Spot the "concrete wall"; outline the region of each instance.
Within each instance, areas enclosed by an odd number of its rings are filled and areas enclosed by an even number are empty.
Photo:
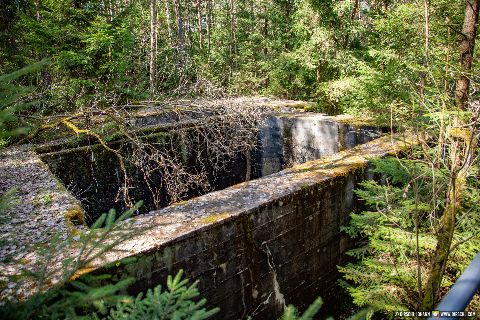
[[[233,158],[221,157],[226,164],[223,169],[214,171],[209,160],[216,156],[200,151],[206,149],[196,144],[192,145],[189,141],[198,141],[199,137],[195,135],[195,131],[187,132],[187,138],[181,139],[174,129],[164,132],[154,133],[144,137],[144,141],[154,144],[158,148],[184,155],[184,166],[191,172],[198,172],[202,166],[207,173],[210,190],[220,190],[244,181],[268,175],[300,163],[320,158],[371,140],[379,136],[377,128],[366,126],[355,127],[336,121],[336,117],[328,117],[313,113],[299,113],[268,117],[259,132],[258,148],[249,155],[238,154]],[[81,200],[91,223],[102,213],[113,207],[122,212],[126,207],[118,196],[119,190],[124,184],[123,176],[117,157],[100,145],[96,144],[91,146],[86,146],[41,154],[42,159],[67,188]],[[132,148],[130,144],[115,142],[112,147],[119,150],[125,155],[126,165],[132,188],[128,191],[134,201],[144,200],[143,213],[156,209],[152,195],[145,181],[143,173],[130,162]],[[163,187],[160,192],[160,208],[168,205],[171,199]],[[206,193],[193,185],[191,189],[184,196],[184,200]],[[160,172],[152,174],[152,186],[162,186],[162,176]]]
[[[282,311],[285,304],[293,304],[302,309],[320,295],[328,303],[332,303],[337,290],[336,283],[338,276],[335,266],[342,262],[343,254],[348,247],[349,239],[339,233],[340,226],[345,223],[351,208],[355,206],[353,187],[358,180],[362,178],[363,174],[360,170],[344,176],[340,176],[318,185],[308,187],[260,207],[237,218],[217,224],[207,231],[193,232],[191,236],[178,240],[174,240],[157,251],[142,255],[138,263],[121,272],[138,278],[138,280],[130,293],[137,293],[155,285],[164,282],[168,274],[174,274],[183,268],[191,280],[199,280],[199,288],[211,307],[217,306],[222,308],[216,319],[243,319],[247,314],[256,319],[275,319]]]
[[[268,117],[259,134],[259,148],[253,152],[253,172],[254,178],[265,176],[295,165],[327,156],[343,150],[352,148],[357,145],[365,143],[379,137],[380,133],[378,128],[366,125],[356,126],[342,122],[336,117],[330,117],[315,113],[300,113],[295,115],[290,114]]]
[[[116,208],[120,213],[126,209],[121,197],[118,197],[120,188],[124,186],[124,177],[117,158],[113,152],[109,151],[99,144],[41,154],[42,159],[52,171],[75,196],[80,199],[88,217],[88,222],[94,221],[101,213],[106,212],[111,208]],[[233,159],[226,156],[220,157],[222,161],[228,164],[225,169],[214,171],[209,160],[210,155],[201,151],[202,147],[196,144],[192,145],[189,141],[196,141],[198,137],[192,132],[186,132],[187,139],[182,139],[173,130],[169,132],[155,133],[142,138],[143,142],[150,143],[160,150],[176,154],[187,171],[195,173],[203,166],[206,171],[210,190],[217,190],[222,189],[245,180],[247,162],[244,154],[237,154]],[[147,184],[143,173],[132,161],[133,149],[131,143],[118,143],[111,144],[112,148],[119,150],[124,157],[125,165],[130,182],[129,195],[134,202],[144,200],[143,213],[156,209],[152,194]],[[170,204],[171,199],[163,185],[162,173],[157,170],[150,175],[150,182],[152,186],[159,188],[159,202],[161,208]],[[190,198],[205,193],[192,183],[190,190],[186,190],[185,198]]]
[[[344,258],[344,253],[350,246],[350,240],[340,233],[339,228],[348,218],[349,213],[358,206],[353,191],[358,182],[371,177],[367,169],[369,158],[385,156],[396,148],[390,143],[390,137],[385,137],[323,159],[308,162],[266,177],[244,183],[191,200],[184,204],[170,207],[136,218],[136,225],[154,226],[151,230],[121,247],[131,253],[123,255],[139,258],[136,262],[127,266],[111,267],[109,271],[118,277],[135,276],[138,282],[130,289],[132,294],[165,282],[166,276],[184,268],[189,279],[198,280],[202,296],[208,299],[209,306],[219,306],[221,310],[216,319],[241,319],[249,315],[256,319],[275,319],[282,311],[285,304],[295,304],[301,308],[309,304],[319,295],[325,299],[327,304],[340,304],[332,298],[336,292],[335,283],[337,278],[336,267]],[[106,258],[112,262],[121,259],[122,254]]]

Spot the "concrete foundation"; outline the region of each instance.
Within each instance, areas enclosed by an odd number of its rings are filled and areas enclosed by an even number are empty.
[[[105,253],[101,261],[97,261],[86,271],[99,273],[110,272],[115,280],[133,276],[138,280],[128,290],[134,294],[165,283],[167,275],[176,273],[182,268],[191,280],[198,280],[201,293],[208,301],[208,305],[221,307],[216,319],[242,319],[250,316],[254,319],[275,319],[287,304],[293,304],[301,309],[310,304],[318,295],[331,304],[336,293],[336,266],[343,261],[345,251],[351,247],[351,241],[339,231],[351,212],[359,207],[353,191],[362,180],[373,178],[367,167],[370,159],[384,156],[406,147],[406,143],[389,137],[379,138],[379,130],[371,126],[348,124],[353,120],[343,117],[329,117],[304,112],[297,114],[277,114],[268,118],[258,137],[258,147],[249,154],[241,154],[229,159],[224,171],[209,173],[209,181],[214,191],[206,194],[192,190],[185,201],[155,210],[140,176],[129,166],[130,173],[135,180],[134,200],[146,200],[146,214],[131,218],[136,228],[149,228],[121,245],[122,252]],[[40,157],[48,166],[42,165],[43,171],[56,182],[49,170],[53,172],[70,191],[78,191],[77,198],[90,214],[103,212],[112,207],[123,208],[114,200],[120,184],[117,159],[100,145],[83,145],[75,147],[56,144],[36,147]],[[189,142],[176,140],[174,130],[162,130],[146,135],[145,139],[162,147],[185,151]],[[79,204],[65,189],[58,187],[68,197],[67,210]],[[1,289],[0,298],[15,294],[7,283]],[[194,168],[196,155],[186,152],[185,162]],[[0,271],[16,269],[16,265],[9,263],[0,263]],[[118,140],[115,145],[128,152],[128,144]],[[116,263],[132,257],[136,260],[126,265]],[[157,124],[155,119],[149,116],[145,125]],[[170,200],[165,196],[161,204],[167,206]],[[38,156],[28,151],[39,162]],[[156,177],[160,184],[163,177]]]

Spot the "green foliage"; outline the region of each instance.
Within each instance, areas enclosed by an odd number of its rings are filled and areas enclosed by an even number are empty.
[[[131,277],[114,281],[111,274],[86,273],[82,270],[89,270],[90,263],[107,252],[113,250],[126,240],[147,230],[136,230],[128,220],[139,208],[143,204],[139,202],[129,210],[118,216],[114,209],[101,215],[88,232],[84,231],[75,239],[70,237],[62,241],[59,234],[51,238],[49,247],[40,247],[35,250],[40,258],[37,262],[34,270],[26,269],[22,270],[22,274],[15,276],[9,280],[24,286],[28,284],[39,291],[23,302],[11,303],[0,307],[1,318],[12,319],[150,319],[205,319],[218,312],[218,308],[208,310],[204,307],[206,299],[195,300],[199,295],[197,287],[198,281],[188,286],[188,279],[182,279],[182,270],[174,277],[168,276],[166,291],[158,286],[144,294],[140,293],[135,299],[123,293],[136,280]],[[72,247],[78,248],[77,255],[64,257],[58,268],[50,269],[55,255]],[[0,199],[0,205],[7,205],[14,193],[14,190]],[[125,259],[120,263],[125,264],[133,261]],[[41,290],[49,283],[49,290]]]
[[[17,196],[18,188],[13,188],[9,190],[8,190],[0,196],[0,213],[10,207],[15,205],[19,203],[18,197]],[[5,222],[3,217],[0,217],[0,224]]]
[[[221,86],[224,90],[244,94],[270,94],[288,98],[318,101],[318,110],[333,113],[345,112],[378,116],[385,121],[393,110],[395,120],[402,116],[419,90],[419,76],[428,63],[426,90],[438,92],[441,85],[433,79],[443,79],[450,87],[455,77],[458,59],[451,59],[457,39],[453,31],[462,29],[464,2],[441,0],[430,2],[430,36],[428,61],[424,61],[424,18],[423,1],[376,2],[356,7],[357,1],[270,0],[212,1],[210,9],[203,0],[199,9],[194,0],[181,0],[181,12],[176,14],[172,0],[161,6],[158,1],[157,90],[163,96],[212,94],[212,87]],[[0,72],[9,72],[46,57],[52,58],[53,64],[41,77],[30,77],[30,82],[38,87],[43,102],[41,111],[45,113],[108,106],[146,98],[148,94],[149,33],[150,23],[148,2],[130,1],[112,1],[107,4],[99,0],[43,0],[36,5],[22,0],[15,5],[7,4],[4,26],[0,39],[5,45],[0,48],[0,55],[6,63],[0,64]],[[450,65],[446,74],[444,63],[447,59]],[[180,17],[183,33],[179,32]]]
[[[180,319],[193,319],[197,320],[206,319],[218,312],[218,308],[208,310],[204,308],[206,300],[201,298],[197,303],[192,300],[199,296],[196,282],[187,287],[188,280],[182,280],[182,270],[173,278],[168,275],[167,284],[167,290],[162,292],[161,286],[157,286],[153,290],[149,289],[144,297],[141,292],[132,302],[119,302],[116,307],[110,311],[108,318],[112,320],[119,319]]]
[[[129,232],[118,238],[118,233],[130,229],[130,225],[122,225],[142,205],[139,203],[118,217],[114,209],[100,216],[88,232],[80,234],[79,244],[81,248],[78,256],[65,258],[61,263],[63,268],[61,277],[49,290],[38,292],[25,301],[7,304],[0,307],[1,318],[10,319],[107,319],[113,320],[128,319],[173,319],[198,320],[207,319],[218,312],[220,308],[205,309],[206,299],[199,298],[198,281],[188,285],[188,279],[183,279],[183,270],[179,271],[175,277],[168,276],[166,290],[159,285],[134,298],[123,293],[136,280],[132,277],[114,281],[111,274],[82,273],[92,260],[111,250],[138,232]],[[45,283],[51,282],[51,275],[58,276],[57,270],[47,270],[52,261],[52,255],[68,248],[73,245],[72,239],[61,240],[57,234],[50,240],[51,244],[45,248],[37,248],[38,255],[45,259],[38,262],[39,270],[23,270],[22,275],[14,277],[17,282],[28,281],[37,288],[43,288]],[[317,298],[301,316],[292,304],[286,308],[280,320],[304,320],[313,319],[323,304],[321,298]],[[3,206],[14,193],[14,190],[0,200]],[[132,261],[125,260],[124,264]],[[88,253],[92,249],[97,251]],[[110,242],[109,246],[104,244]]]
[[[299,315],[298,310],[292,305],[287,306],[285,310],[283,315],[278,319],[280,320],[309,320],[313,319],[315,315],[319,312],[320,309],[323,304],[323,300],[321,298],[317,298],[307,309],[302,315]]]
[[[171,0],[158,5],[157,90],[163,96],[217,94],[216,87],[242,94],[269,94],[288,98],[317,101],[317,111],[332,113],[349,113],[376,116],[381,122],[403,127],[415,127],[427,136],[438,136],[438,127],[451,125],[453,116],[467,123],[472,114],[451,109],[454,83],[458,75],[457,34],[462,26],[465,2],[458,0],[429,1],[429,30],[428,57],[425,50],[424,1],[370,1],[368,6],[355,7],[365,1],[271,0],[212,1],[212,8],[203,0],[199,9],[193,0],[182,0],[180,8],[175,9]],[[19,119],[18,115],[26,111],[46,114],[109,107],[148,97],[149,28],[150,22],[148,2],[134,1],[66,0],[44,0],[40,1],[6,1],[0,21],[0,136],[0,148],[15,136],[26,133],[33,124]],[[376,173],[384,177],[383,183],[365,182],[357,193],[370,209],[352,215],[352,222],[342,229],[364,245],[348,252],[360,262],[340,268],[348,281],[344,283],[359,306],[373,302],[375,309],[396,310],[418,308],[418,270],[425,271],[436,242],[433,222],[445,208],[449,173],[443,165],[445,157],[439,161],[431,151],[415,155],[412,160],[385,159],[376,163]],[[455,251],[446,271],[445,285],[449,283],[477,249],[480,220],[477,205],[480,200],[478,181],[469,176],[454,236]],[[92,308],[101,313],[110,308],[113,301],[103,304],[109,296],[114,296],[125,283],[94,295],[101,298],[95,300],[87,294],[94,286],[88,283],[81,284],[77,281],[72,283],[78,287],[75,310]],[[86,248],[117,228],[115,211],[109,211],[98,220],[91,232],[80,235],[80,241]],[[108,141],[116,138],[116,128],[108,123],[96,130]],[[82,259],[74,260],[73,268],[64,268],[65,280],[84,264]],[[60,298],[58,294],[52,297],[39,296],[39,303]],[[56,250],[64,250],[68,242],[56,241]],[[159,290],[147,293],[148,297],[164,297]],[[137,298],[139,306],[145,307],[142,298]],[[473,81],[473,92],[478,92],[478,85]],[[121,236],[127,236],[130,231],[122,229]],[[288,308],[288,314],[294,315],[296,310]],[[39,304],[34,304],[29,310],[33,312]],[[42,74],[33,74],[41,68]]]
[[[167,290],[162,290],[161,285],[148,290],[146,294],[141,293],[135,298],[121,293],[136,280],[132,278],[127,278],[111,284],[104,283],[111,279],[111,275],[85,275],[79,280],[68,281],[68,286],[58,291],[56,295],[48,300],[41,299],[37,296],[31,298],[25,303],[14,308],[8,306],[2,310],[4,316],[9,319],[109,319],[113,320],[128,319],[195,319],[199,320],[208,318],[218,312],[218,308],[207,310],[204,306],[207,300],[201,299],[197,302],[193,300],[199,296],[196,282],[188,286],[188,279],[182,279],[183,272],[181,269],[174,278],[169,276],[167,280]]]
[[[130,278],[113,283],[107,283],[112,276],[107,274],[103,275],[88,274],[81,277],[85,270],[91,270],[91,263],[109,251],[115,252],[120,244],[136,235],[148,230],[135,228],[129,219],[140,207],[143,202],[139,202],[129,210],[118,216],[114,210],[104,213],[95,223],[90,230],[83,230],[76,236],[69,236],[64,240],[59,233],[50,238],[49,245],[38,245],[34,249],[38,256],[36,263],[22,269],[19,274],[9,276],[9,280],[16,285],[14,289],[28,287],[32,288],[31,297],[26,301],[8,304],[0,308],[0,313],[8,319],[66,319],[72,319],[91,314],[90,318],[98,314],[104,314],[119,301],[126,301],[131,298],[118,293],[127,288],[134,280]],[[76,249],[76,255],[64,254],[72,251],[72,247]],[[11,261],[20,265],[22,261]],[[121,263],[129,263],[128,259]]]
[[[436,244],[435,229],[431,228],[436,218],[444,209],[444,199],[441,195],[446,193],[448,172],[443,169],[433,168],[420,159],[407,159],[387,158],[374,162],[374,172],[383,176],[383,184],[372,181],[362,182],[360,190],[356,190],[356,194],[364,201],[370,210],[352,214],[350,223],[341,229],[357,240],[362,245],[348,252],[357,261],[338,268],[345,278],[341,283],[351,295],[355,304],[359,306],[370,306],[377,311],[416,310],[420,308],[418,281],[418,270],[423,274],[422,284],[424,282]],[[454,237],[458,246],[453,253],[455,257],[449,264],[443,286],[449,286],[462,269],[468,264],[480,247],[479,226],[468,223],[464,228],[459,228]],[[473,221],[479,221],[480,211],[466,202],[463,211]],[[472,188],[468,193],[470,199],[478,199],[479,191]],[[468,238],[468,242],[463,241]]]
[[[28,98],[28,97],[33,91],[34,87],[22,85],[16,82],[19,79],[27,75],[37,72],[49,64],[49,60],[42,60],[42,61],[28,65],[28,66],[13,72],[5,74],[0,76],[0,141],[10,137],[26,133],[29,129],[23,124],[19,123],[16,114],[36,104],[36,101]]]

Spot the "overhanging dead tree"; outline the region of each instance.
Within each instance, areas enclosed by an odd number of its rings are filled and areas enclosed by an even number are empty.
[[[134,204],[134,200],[129,191],[136,187],[131,176],[132,172],[140,173],[152,197],[154,208],[162,206],[162,199],[168,199],[168,203],[179,202],[195,189],[205,193],[211,189],[209,178],[219,172],[227,172],[233,160],[240,156],[245,157],[249,167],[250,154],[256,145],[259,128],[266,114],[271,112],[271,108],[258,106],[250,101],[237,98],[210,98],[190,100],[168,100],[161,102],[147,102],[120,107],[98,108],[91,107],[78,114],[66,116],[55,116],[43,127],[52,128],[60,126],[78,135],[90,136],[92,143],[99,144],[118,159],[118,165],[123,176],[115,201],[124,203],[127,208]],[[135,128],[139,110],[159,118],[169,118],[169,129],[162,136],[162,141],[148,138],[142,129]],[[108,143],[106,135],[98,133],[97,128],[106,123],[113,123],[117,131],[116,138],[123,141],[120,146]],[[249,169],[244,180],[249,180]]]

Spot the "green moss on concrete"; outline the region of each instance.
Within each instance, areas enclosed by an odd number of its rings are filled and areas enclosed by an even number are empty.
[[[172,204],[171,206],[181,206],[186,204],[190,201],[188,200],[182,200],[184,201],[180,201]]]
[[[224,213],[219,213],[208,216],[201,219],[200,220],[201,223],[205,224],[209,224],[214,223],[218,221],[223,220],[231,216],[231,214],[227,212],[222,212]]]
[[[64,213],[64,217],[65,217],[67,225],[72,228],[73,228],[77,225],[86,225],[85,220],[84,211],[82,207],[80,205],[76,204],[77,205],[74,205]]]
[[[51,204],[54,200],[54,195],[49,191],[51,190],[42,189],[35,197],[33,201],[33,204],[36,206],[42,206]]]

